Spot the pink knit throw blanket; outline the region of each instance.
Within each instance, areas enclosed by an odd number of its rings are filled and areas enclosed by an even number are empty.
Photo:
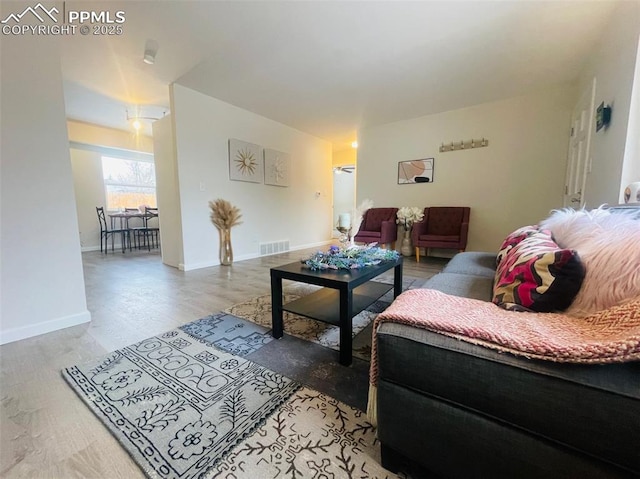
[[[381,314],[376,319],[373,327],[372,356],[370,374],[370,383],[376,386],[378,376],[376,331],[381,322],[390,321],[414,326],[503,352],[525,357],[559,362],[600,364],[636,360],[640,360],[640,299],[596,313],[585,318],[577,318],[562,314],[517,312],[505,310],[489,302],[453,296],[429,289],[414,289],[402,294]]]

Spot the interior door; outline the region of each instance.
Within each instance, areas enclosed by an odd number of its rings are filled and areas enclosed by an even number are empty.
[[[571,132],[566,175],[564,197],[563,203],[565,207],[570,207],[575,209],[583,207],[585,203],[585,194],[586,177],[590,169],[590,151],[591,137],[594,127],[594,109],[596,85],[596,79],[594,78],[590,89],[584,91],[573,111],[571,122]]]

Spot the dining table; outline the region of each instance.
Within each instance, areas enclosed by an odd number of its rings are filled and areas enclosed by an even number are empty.
[[[144,237],[142,238],[149,249],[151,248],[154,236],[157,244],[158,240],[158,228],[151,228],[147,229],[147,220],[158,217],[157,208],[145,211],[135,210],[129,210],[114,212],[109,214],[112,229],[118,229],[128,233],[128,237],[129,249],[132,250],[132,243],[131,239],[134,235],[134,242],[140,241],[141,236],[141,232],[144,232]],[[131,226],[128,222],[132,219],[139,219],[143,222],[141,226]],[[140,243],[138,243],[137,249],[140,247]],[[119,221],[119,228],[116,226]]]
[[[129,229],[129,220],[133,218],[139,218],[143,220],[156,216],[156,214],[151,215],[151,214],[144,212],[138,212],[126,211],[124,212],[110,213],[109,215],[111,223],[111,228],[115,230],[116,226],[117,220],[119,220],[120,229]]]

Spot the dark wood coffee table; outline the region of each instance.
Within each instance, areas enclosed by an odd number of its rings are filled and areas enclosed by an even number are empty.
[[[395,298],[402,292],[402,256],[396,260],[384,261],[377,265],[351,270],[312,270],[299,261],[278,267],[271,268],[272,334],[274,338],[281,338],[283,334],[283,311],[286,311],[331,324],[340,326],[340,364],[350,365],[352,361],[352,318],[393,288]],[[283,305],[282,279],[323,286],[323,289]],[[394,285],[369,281],[394,267]]]

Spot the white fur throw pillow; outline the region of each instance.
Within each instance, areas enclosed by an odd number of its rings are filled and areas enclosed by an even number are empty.
[[[591,211],[566,209],[554,211],[549,217],[540,223],[540,227],[551,230],[555,241],[562,247],[576,250],[586,269],[585,277],[581,288],[571,306],[565,312],[574,316],[585,316],[633,300],[640,299],[640,220],[629,214],[622,212],[613,213],[603,208],[599,208]]]

